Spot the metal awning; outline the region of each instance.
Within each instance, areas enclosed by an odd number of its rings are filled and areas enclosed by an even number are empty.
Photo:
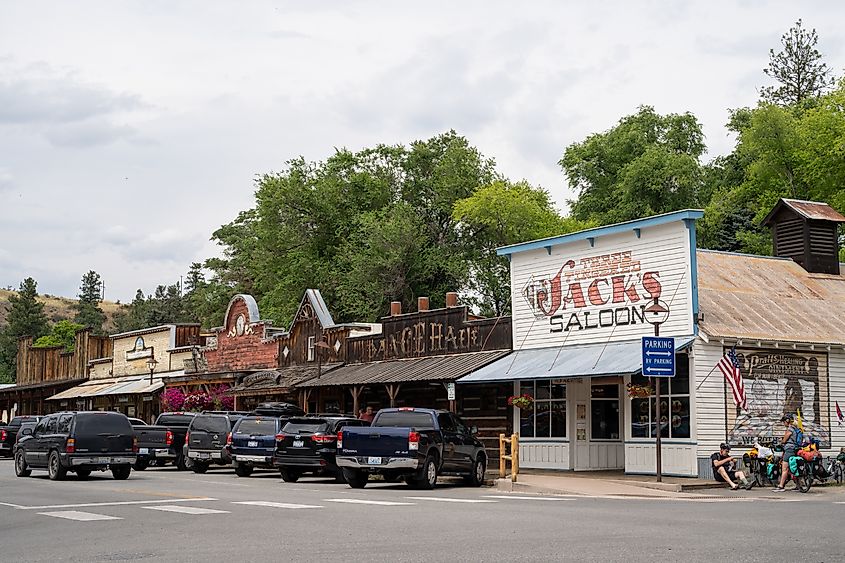
[[[297,387],[310,387],[399,383],[437,381],[453,381],[508,354],[508,351],[499,350],[407,359],[382,361],[367,363],[345,365],[334,370],[318,379],[311,379],[297,385]]]
[[[457,383],[477,383],[500,382],[524,379],[557,379],[602,376],[613,376],[633,374],[641,371],[642,363],[641,340],[637,340],[523,350],[514,352],[459,379]],[[675,337],[676,352],[682,350],[690,346],[695,340],[695,336]]]
[[[179,375],[184,372],[183,371],[167,372],[156,375],[151,384],[149,376],[131,376],[120,378],[111,378],[107,380],[99,380],[89,381],[61,392],[46,399],[49,400],[63,400],[79,398],[102,396],[146,394],[161,390],[164,386],[161,377]]]

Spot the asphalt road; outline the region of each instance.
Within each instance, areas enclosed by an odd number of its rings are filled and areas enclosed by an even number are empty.
[[[35,471],[30,478],[15,478],[11,461],[0,461],[0,557],[5,561],[422,561],[664,561],[671,560],[694,561],[841,561],[845,555],[845,487],[777,495],[765,490],[737,493],[710,490],[683,500],[635,498],[605,498],[501,493],[491,488],[476,489],[444,484],[432,491],[415,491],[404,486],[373,482],[361,491],[328,480],[306,478],[295,484],[283,483],[275,472],[258,472],[249,478],[237,478],[230,469],[213,469],[203,476],[164,468],[132,473],[128,481],[114,481],[109,473],[92,475],[89,480],[48,481],[45,472]]]

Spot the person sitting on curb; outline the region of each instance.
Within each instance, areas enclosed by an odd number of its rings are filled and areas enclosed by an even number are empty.
[[[736,483],[737,479],[746,489],[750,489],[750,484],[742,471],[736,471],[736,459],[729,455],[730,449],[730,445],[726,443],[720,443],[720,452],[714,453],[711,457],[711,463],[715,480],[719,482],[724,482],[728,484],[732,490],[737,490],[740,485]]]

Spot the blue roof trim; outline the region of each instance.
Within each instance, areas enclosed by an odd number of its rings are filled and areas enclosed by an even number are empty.
[[[696,226],[695,221],[686,218],[684,222],[688,230],[689,238],[690,262],[693,321],[697,327],[697,320],[699,309],[698,287],[697,276],[697,254],[696,256],[697,243]]]
[[[687,209],[637,220],[585,230],[569,234],[512,245],[497,248],[497,254],[501,256],[509,256],[513,254],[568,243],[637,230],[683,220],[693,220],[700,219],[705,213],[701,210]]]

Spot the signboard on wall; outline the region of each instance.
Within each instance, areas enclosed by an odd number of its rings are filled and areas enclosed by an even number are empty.
[[[646,322],[645,309],[656,297],[670,305],[670,315],[661,328],[661,336],[679,336],[693,334],[691,251],[689,234],[683,220],[657,226],[597,237],[592,242],[585,240],[511,254],[511,273],[514,338],[514,348],[531,348],[636,339],[653,333],[653,327]]]
[[[730,389],[726,391],[727,426],[726,431],[730,444],[753,444],[756,437],[763,444],[779,441],[785,431],[780,420],[784,414],[794,414],[800,409],[804,426],[804,432],[819,439],[824,447],[830,447],[830,406],[828,372],[828,357],[826,353],[787,352],[775,349],[766,350],[737,348],[736,353],[748,401],[748,412],[742,411],[735,406]]]

